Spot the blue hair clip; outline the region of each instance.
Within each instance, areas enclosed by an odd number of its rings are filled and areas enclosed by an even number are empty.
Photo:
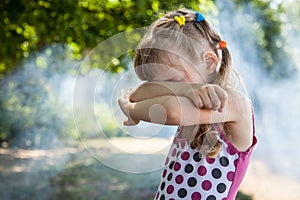
[[[199,23],[200,22],[205,20],[205,17],[199,12],[194,13],[196,14],[195,22]]]

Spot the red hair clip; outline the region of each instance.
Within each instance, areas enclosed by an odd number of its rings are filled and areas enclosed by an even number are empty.
[[[227,47],[227,42],[223,40],[222,39],[219,43],[220,50],[221,49],[223,49]]]

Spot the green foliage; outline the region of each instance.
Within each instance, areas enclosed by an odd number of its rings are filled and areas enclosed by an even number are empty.
[[[136,0],[138,1],[128,0],[113,1],[107,0],[102,1],[94,0],[67,0],[63,1],[57,0],[4,0],[0,2],[0,38],[1,42],[0,55],[1,59],[0,64],[0,74],[2,77],[10,71],[18,66],[18,62],[35,52],[38,52],[45,47],[55,43],[61,43],[65,44],[72,49],[73,55],[73,59],[80,60],[88,53],[88,49],[94,48],[97,44],[111,36],[123,31],[130,30],[148,25],[165,11],[180,7],[186,7],[201,11],[215,15],[216,8],[213,0],[195,0],[191,1],[185,0],[180,1],[174,0],[169,1],[147,0]],[[294,63],[284,63],[285,57],[288,56],[288,49],[282,47],[286,46],[286,41],[282,34],[282,23],[286,9],[282,4],[272,0],[258,1],[243,0],[241,1],[234,0],[235,4],[246,9],[250,6],[255,8],[255,20],[254,24],[259,24],[256,28],[258,37],[257,44],[261,49],[260,55],[264,61],[264,67],[272,74],[276,77],[284,77],[289,75],[294,69]],[[126,64],[121,61],[119,66],[111,66],[110,70],[117,72],[122,68],[126,68]]]
[[[289,77],[293,75],[296,68],[295,63],[287,59],[287,58],[291,56],[287,47],[287,37],[283,33],[284,19],[287,11],[284,5],[284,2],[279,2],[272,0],[266,0],[262,1],[258,0],[252,1],[248,0],[244,0],[240,1],[235,0],[236,5],[240,8],[246,13],[250,10],[254,12],[252,15],[253,29],[255,30],[256,40],[257,49],[259,49],[258,55],[260,56],[263,61],[263,66],[273,78],[282,78]],[[299,2],[294,4],[299,5]]]
[[[239,191],[237,195],[236,200],[251,200],[254,199],[250,196],[243,193]]]
[[[72,136],[71,127],[72,123],[71,114],[71,109],[64,104],[59,94],[61,91],[57,86],[62,79],[59,75],[57,68],[61,69],[64,64],[63,60],[64,56],[62,48],[57,48],[61,50],[47,49],[22,67],[17,70],[13,75],[0,82],[1,89],[0,92],[0,141],[8,141],[12,144],[23,148],[34,147],[39,147],[50,148],[55,146],[59,137],[61,139]],[[53,76],[53,71],[56,71],[56,76]]]
[[[64,116],[68,113],[56,97],[56,87],[50,79],[59,74],[75,73],[72,63],[64,64],[65,59],[82,60],[85,55],[106,39],[118,33],[149,25],[160,13],[173,7],[188,6],[198,10],[206,6],[212,7],[212,1],[195,0],[191,1],[162,1],[154,0],[146,1],[140,0],[136,1],[126,0],[117,1],[79,0],[2,0],[0,4],[0,38],[1,42],[0,55],[0,86],[1,90],[0,109],[0,140],[11,141],[18,141],[16,145],[24,147],[38,146],[43,141],[47,142],[50,135],[65,136],[71,135],[71,129],[62,125],[70,122],[72,118]],[[126,54],[116,58],[104,58],[105,54],[97,52],[92,59],[94,65],[88,65],[87,68],[106,68],[104,60],[108,62],[112,59],[108,69],[113,72],[119,72],[126,68],[131,56]],[[110,116],[106,116],[105,124],[102,128],[109,135],[119,135],[114,123],[108,120]],[[118,51],[127,43],[122,43],[110,51]],[[127,41],[135,41],[140,39],[142,35],[137,35]],[[52,52],[54,48],[62,47],[63,51],[58,53]],[[86,127],[87,134],[91,134],[91,128]],[[100,110],[106,109],[104,104]],[[63,115],[58,111],[62,111]]]
[[[0,39],[1,43],[0,54],[0,80],[8,79],[0,83],[1,92],[0,105],[0,140],[12,140],[19,134],[29,132],[40,132],[29,141],[37,141],[46,129],[42,128],[37,131],[32,130],[33,124],[42,124],[41,127],[49,126],[45,122],[50,118],[37,117],[44,113],[55,118],[54,132],[64,135],[69,133],[62,133],[60,115],[57,111],[46,104],[54,104],[60,106],[53,97],[55,95],[47,81],[51,74],[69,73],[73,74],[77,72],[69,64],[61,65],[52,60],[63,60],[46,47],[62,46],[61,55],[71,59],[81,61],[93,49],[100,43],[114,35],[121,32],[147,26],[164,12],[179,7],[186,7],[201,11],[207,15],[217,16],[217,8],[214,0],[173,0],[169,1],[149,0],[122,0],[118,1],[106,0],[101,1],[97,0],[2,0],[0,4]],[[277,3],[273,0],[255,1],[244,0],[240,1],[234,0],[236,6],[240,8],[243,12],[247,12],[248,7],[252,9],[253,28],[257,38],[255,43],[259,50],[257,56],[261,57],[263,66],[274,78],[287,77],[295,70],[294,61],[285,59],[293,53],[293,49],[286,47],[289,38],[288,31],[284,29],[285,16],[299,20],[299,3]],[[92,59],[94,65],[87,65],[86,72],[92,68],[107,68],[106,62],[97,62],[102,59],[109,63],[108,70],[117,73],[126,70],[133,52],[122,54],[117,58],[106,57],[101,52],[97,52]],[[41,73],[41,77],[36,76],[26,79],[21,77],[23,72],[18,71],[8,76],[12,71],[18,69],[23,70],[22,63],[33,62],[36,68],[31,73],[37,75]],[[105,131],[110,132],[114,135],[119,135],[116,127],[107,119],[107,126],[103,127]],[[110,51],[118,51],[128,44],[124,42]],[[292,26],[296,35],[300,30],[296,21]],[[129,41],[138,41],[142,36],[137,34],[129,39]],[[286,15],[286,10],[293,11]],[[45,53],[38,54],[46,48]],[[104,104],[100,109],[105,109]],[[33,95],[29,91],[34,91]]]
[[[1,42],[0,55],[1,59],[0,64],[0,73],[2,76],[6,74],[11,70],[17,67],[17,63],[22,59],[26,58],[32,53],[37,52],[54,43],[61,43],[66,44],[73,49],[73,58],[80,61],[89,48],[93,48],[103,40],[122,31],[128,30],[149,25],[160,12],[181,5],[188,5],[196,9],[200,9],[200,6],[211,5],[211,1],[194,0],[190,1],[185,0],[181,1],[163,1],[153,0],[145,1],[141,0],[135,1],[130,0],[112,1],[106,0],[102,1],[94,0],[63,0],[4,0],[0,2],[0,38]]]

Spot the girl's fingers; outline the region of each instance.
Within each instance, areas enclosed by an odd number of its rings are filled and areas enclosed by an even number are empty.
[[[219,111],[222,112],[224,108],[227,103],[228,99],[228,95],[226,91],[223,89],[219,87],[216,87],[216,90],[215,90],[217,94],[219,99],[220,99],[220,104]]]
[[[221,104],[221,101],[218,96],[214,88],[215,87],[207,87],[208,91],[208,94],[210,98],[212,109],[213,111],[214,109],[214,111],[219,109]]]
[[[135,124],[130,123],[129,120],[127,120],[123,122],[123,125],[127,126],[131,126]]]
[[[130,88],[125,92],[128,92],[126,93],[130,95],[136,90],[134,88]]]
[[[202,99],[201,98],[197,92],[198,91],[193,90],[189,90],[186,94],[187,94],[186,96],[192,101],[196,108],[200,108],[199,109],[203,107]]]
[[[204,105],[200,96],[198,94],[197,96],[197,104],[198,108],[203,108],[204,106]]]
[[[201,98],[203,104],[203,108],[207,109],[211,109],[212,107],[210,99],[207,93],[208,92],[203,92],[203,91],[199,93],[199,95]],[[206,88],[208,87],[204,88],[203,89],[207,91],[208,89]]]
[[[136,122],[133,120],[128,118],[127,120],[123,122],[123,125],[128,126],[133,126],[138,124],[138,122]]]
[[[120,98],[125,100],[128,99],[129,101],[130,96],[134,91],[134,89],[132,88],[130,88],[126,90],[122,89],[121,91]]]

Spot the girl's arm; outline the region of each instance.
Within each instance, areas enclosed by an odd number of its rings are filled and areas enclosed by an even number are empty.
[[[184,82],[179,82],[157,81],[155,82],[148,82],[144,83],[137,88],[130,97],[130,101],[135,102],[141,101],[161,96],[182,96],[190,99],[197,108],[203,108],[222,111],[223,108],[227,101],[228,97],[226,91],[218,85],[214,84],[195,84]]]
[[[161,96],[169,96],[167,95],[174,96],[185,96],[185,92],[193,86],[190,83],[182,82],[160,81],[152,81],[150,82],[146,82],[140,85],[133,93],[130,97],[130,100],[133,102],[141,101],[143,100]]]
[[[119,103],[122,110],[127,110],[127,116],[134,121],[142,120],[148,122],[170,125],[181,125],[186,126],[200,124],[206,124],[226,122],[235,122],[241,119],[243,113],[243,109],[246,104],[249,105],[248,99],[242,95],[237,93],[230,93],[229,100],[227,104],[224,107],[223,111],[220,112],[209,109],[200,109],[196,108],[190,100],[184,97],[168,96],[164,96],[156,97],[137,102],[130,102],[129,99],[121,102],[119,98]],[[124,124],[127,125],[134,125],[132,124]]]

